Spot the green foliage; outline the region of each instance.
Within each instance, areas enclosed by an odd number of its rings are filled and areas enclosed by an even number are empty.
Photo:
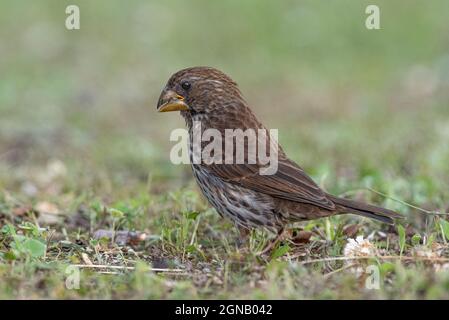
[[[398,225],[397,229],[399,237],[399,244],[400,250],[400,254],[401,256],[404,251],[406,243],[406,234],[405,229],[402,225]]]
[[[272,259],[276,259],[283,256],[288,252],[289,252],[291,248],[290,248],[288,244],[284,244],[279,246],[272,252],[271,257]]]
[[[34,225],[27,222],[25,225],[21,225],[19,229],[23,230],[25,235],[17,234],[16,229],[13,225],[9,224],[3,226],[1,230],[4,237],[8,237],[11,241],[9,242],[10,250],[4,253],[3,258],[6,258],[7,260],[26,259],[26,260],[45,257],[47,247],[41,230]]]
[[[446,220],[440,219],[439,222],[442,234],[446,241],[449,241],[449,222]]]
[[[420,234],[414,234],[411,239],[411,244],[414,246],[418,245],[422,242],[421,241],[422,238]]]

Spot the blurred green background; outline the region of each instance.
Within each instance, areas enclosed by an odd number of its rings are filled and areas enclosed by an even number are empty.
[[[156,114],[155,107],[158,95],[170,75],[181,68],[198,65],[207,65],[221,69],[235,79],[254,110],[268,127],[279,129],[280,141],[287,153],[329,190],[338,191],[373,185],[390,194],[400,193],[402,197],[433,208],[446,207],[449,183],[449,2],[444,0],[422,1],[376,1],[381,11],[381,30],[367,30],[365,9],[372,1],[169,1],[3,1],[0,13],[0,187],[23,197],[57,196],[89,190],[103,194],[129,192],[137,185],[150,182],[156,192],[188,183],[191,178],[188,166],[174,166],[169,162],[170,130],[185,126],[179,114]],[[52,193],[38,177],[56,161],[63,164],[68,177],[61,190]],[[70,31],[65,28],[65,7],[70,4],[79,5],[81,13],[81,29]]]

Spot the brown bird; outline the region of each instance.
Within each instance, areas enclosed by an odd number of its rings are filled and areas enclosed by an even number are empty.
[[[324,191],[294,162],[288,158],[279,146],[278,151],[278,169],[273,175],[261,175],[259,169],[263,167],[258,157],[256,163],[207,163],[203,161],[192,165],[192,170],[198,184],[204,195],[221,216],[228,217],[240,227],[247,229],[263,227],[274,232],[279,232],[290,223],[347,213],[359,215],[392,224],[400,215],[390,210],[364,203],[334,196]],[[215,129],[224,134],[225,129],[264,129],[244,99],[236,83],[227,75],[216,69],[208,67],[192,67],[180,71],[172,75],[161,94],[157,106],[158,112],[179,111],[186,121],[190,137],[190,160],[193,154],[192,145],[195,124],[201,123],[201,133],[208,129]],[[245,160],[249,159],[245,154]],[[273,142],[269,139],[268,144]],[[204,147],[204,142],[200,145]]]

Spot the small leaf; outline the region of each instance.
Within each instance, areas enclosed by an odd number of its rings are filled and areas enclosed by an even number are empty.
[[[333,241],[334,239],[335,241],[335,231],[333,227],[329,218],[325,219],[325,228],[327,240]]]
[[[440,218],[439,224],[440,222],[440,227],[442,231],[443,235],[448,242],[449,240],[449,222],[445,220],[441,219]]]
[[[434,242],[436,237],[435,234],[436,233],[431,233],[428,237],[425,244],[429,247],[431,247]]]
[[[113,208],[112,208],[110,209],[109,210],[109,211],[111,215],[114,219],[119,219],[123,218],[124,214],[123,212],[117,209]]]
[[[399,244],[400,248],[400,254],[401,256],[405,247],[406,239],[406,235],[404,227],[402,225],[398,225]]]
[[[15,250],[11,250],[9,251],[4,254],[4,258],[8,260],[16,260],[17,258],[17,254],[16,256]]]
[[[285,245],[280,246],[272,253],[271,257],[272,259],[276,259],[286,254],[290,249],[289,245],[287,244]]]
[[[389,272],[391,272],[395,270],[395,265],[393,263],[389,262],[385,262],[380,264],[380,270],[383,275],[384,275]]]
[[[413,245],[418,245],[422,242],[421,241],[422,238],[420,234],[414,234],[411,239],[412,246]]]
[[[195,220],[198,216],[200,213],[197,211],[192,211],[187,213],[187,218],[193,220]]]
[[[23,248],[29,252],[31,256],[37,258],[42,257],[45,255],[47,247],[44,243],[40,241],[35,239],[27,238],[23,243]]]
[[[7,224],[3,226],[1,230],[2,232],[2,233],[6,234],[11,235],[15,234],[15,230],[14,226],[10,225],[11,224]]]
[[[97,213],[101,213],[104,209],[102,204],[98,201],[96,201],[91,204],[91,208]]]

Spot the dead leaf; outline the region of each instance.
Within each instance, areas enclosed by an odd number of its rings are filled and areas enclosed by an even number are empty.
[[[82,254],[81,252],[81,257],[83,261],[86,265],[93,265],[93,264],[90,259],[88,255],[87,254],[83,252]]]
[[[32,207],[30,206],[19,206],[21,207],[17,207],[13,209],[12,208],[12,213],[16,216],[24,216],[24,215],[32,210]]]
[[[45,201],[41,201],[36,204],[35,209],[40,213],[44,213],[57,215],[60,212],[58,208],[55,204]]]
[[[410,237],[417,233],[417,229],[416,231],[412,225],[408,225],[406,228],[405,233],[406,231],[406,236]]]
[[[39,214],[38,221],[39,223],[47,225],[52,225],[57,224],[60,222],[59,215],[61,213],[59,209],[55,204],[45,201],[41,201],[36,204],[35,209]]]
[[[309,242],[311,237],[313,234],[312,232],[308,231],[300,230],[297,234],[293,239],[294,242],[297,243],[307,243]]]
[[[353,225],[348,225],[343,228],[343,234],[347,236],[349,238],[354,238],[357,234],[360,228],[360,225],[356,224],[351,224]]]

